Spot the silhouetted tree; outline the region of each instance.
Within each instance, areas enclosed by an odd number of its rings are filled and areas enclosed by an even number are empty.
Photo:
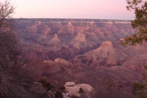
[[[42,85],[47,91],[53,89],[54,87],[49,83],[51,82],[49,82],[45,79],[44,78],[38,81],[38,83],[39,81]]]
[[[9,1],[7,0],[0,0],[0,67],[7,67],[15,62],[15,60],[19,52],[18,51],[17,45],[17,41],[15,33],[11,30],[11,28],[9,24],[10,20],[9,19],[10,15],[14,12],[14,7],[12,6],[11,5]]]
[[[127,8],[129,10],[134,10],[135,15],[135,19],[131,22],[131,24],[133,28],[138,30],[138,33],[134,34],[130,36],[128,36],[126,37],[124,42],[122,43],[126,44],[130,44],[135,45],[139,43],[144,43],[142,42],[147,41],[147,1],[145,0],[127,0],[128,5]]]
[[[134,83],[133,86],[133,94],[138,98],[147,98],[147,66],[145,66],[145,72],[143,73],[143,77],[144,77],[143,81]]]
[[[9,0],[0,0],[0,98],[39,98],[41,97],[39,96],[44,94],[43,89],[39,86],[41,85],[36,85],[34,84],[35,81],[29,73],[25,70],[20,67],[15,67],[15,69],[10,66],[15,65],[16,65],[17,57],[19,53],[18,49],[18,45],[17,43],[18,41],[16,36],[12,29],[11,25],[11,21],[12,21],[9,17],[14,11],[14,7],[11,5]],[[45,96],[41,98],[48,98],[46,94]],[[42,92],[39,92],[38,93],[39,88]],[[48,89],[50,86],[51,85],[47,85]],[[36,86],[36,88],[32,86]],[[19,63],[18,65],[20,65]],[[38,89],[36,89],[37,87]]]
[[[147,41],[147,1],[145,0],[127,0],[128,5],[127,8],[129,10],[134,10],[135,15],[135,19],[131,22],[132,27],[138,30],[138,33],[126,37],[124,42],[122,43],[125,44],[130,44],[134,45],[145,42]],[[133,88],[133,92],[136,97],[137,98],[147,98],[147,72],[145,72],[144,74],[143,72],[144,78],[142,82],[140,82],[134,83]],[[145,66],[146,71],[147,71],[147,67]]]

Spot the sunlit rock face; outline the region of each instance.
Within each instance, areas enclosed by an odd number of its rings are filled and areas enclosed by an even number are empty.
[[[52,43],[56,44],[60,43],[61,40],[60,40],[58,35],[56,34],[54,34],[53,38],[48,42],[50,43]]]
[[[103,44],[99,45],[101,46],[99,47],[93,51],[94,53],[93,54],[97,55],[98,57],[103,59],[107,59],[107,63],[110,64],[108,63],[112,64],[116,64],[116,61],[114,61],[118,59],[116,58],[120,59],[118,58],[123,56],[113,47],[113,45],[111,41],[105,41],[101,43]],[[88,53],[91,54],[92,54],[92,53]]]

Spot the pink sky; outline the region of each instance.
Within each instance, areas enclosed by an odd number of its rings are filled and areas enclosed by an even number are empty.
[[[83,18],[106,19],[133,19],[134,17],[134,13],[132,12],[127,11],[126,6],[127,5],[126,0],[12,0],[12,5],[13,3],[16,7],[13,17],[18,18]]]

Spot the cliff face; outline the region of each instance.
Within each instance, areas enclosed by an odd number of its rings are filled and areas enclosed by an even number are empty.
[[[109,67],[112,66],[119,66],[123,65],[123,67],[128,67],[130,64],[130,62],[136,62],[138,63],[132,65],[135,67],[141,61],[136,59],[139,57],[142,59],[146,58],[144,56],[147,52],[146,48],[146,44],[144,44],[140,46],[129,46],[125,47],[121,45],[120,45],[119,41],[123,39],[126,35],[130,35],[137,32],[137,31],[133,29],[130,25],[130,21],[112,20],[92,20],[72,19],[20,19],[16,19],[15,21],[14,19],[14,24],[15,30],[18,35],[20,39],[20,43],[22,44],[22,55],[20,59],[23,63],[27,63],[30,62],[35,59],[44,60],[53,60],[53,61],[58,58],[64,59],[74,64],[81,64],[94,67],[101,66]],[[142,64],[143,63],[147,63],[143,60]],[[131,67],[132,69],[136,69],[136,68]]]
[[[127,55],[118,50],[114,47],[112,42],[110,41],[104,41],[99,47],[95,49],[85,53],[85,54],[78,56],[77,60],[78,59],[82,58],[81,59],[81,63],[83,59],[88,58],[90,58],[84,61],[88,63],[86,64],[93,66],[94,61],[96,64],[97,62],[97,67],[98,65],[101,66],[115,66],[113,65],[119,66],[119,63],[126,59],[127,57]]]
[[[47,56],[51,52],[57,52],[54,54],[58,54],[57,51],[61,53],[62,55],[62,51],[61,51],[63,47],[70,51],[74,52],[75,53],[70,53],[72,58],[74,54],[75,55],[79,55],[95,49],[99,47],[100,44],[104,41],[118,42],[119,44],[119,39],[131,34],[135,33],[136,31],[132,29],[130,25],[130,21],[126,21],[108,20],[76,20],[53,19],[18,19],[13,22],[15,22],[15,26],[14,27],[16,31],[21,39],[21,44],[23,44],[24,52],[29,50],[30,52],[32,49],[33,54],[39,55],[35,51],[40,51],[40,55],[44,55],[44,51],[45,53],[47,55],[42,57],[46,57],[48,58],[43,58],[40,56],[38,56],[38,58],[45,59],[51,59],[47,57]],[[57,58],[59,57],[55,55],[56,59]]]
[[[34,76],[38,79],[44,76],[49,77],[50,81],[54,81],[56,83],[60,82],[73,81],[83,82],[91,84],[97,91],[100,90],[99,87],[103,82],[103,80],[107,80],[107,78],[111,80],[116,80],[116,84],[120,84],[125,91],[121,93],[123,95],[132,88],[127,89],[127,85],[132,85],[126,83],[132,83],[132,81],[141,80],[140,74],[142,69],[142,63],[147,63],[146,57],[147,53],[147,44],[145,43],[141,45],[133,46],[124,46],[120,45],[119,41],[123,39],[126,35],[130,35],[137,32],[136,30],[132,29],[131,24],[130,26],[130,21],[110,20],[97,20],[67,19],[15,19],[14,22],[15,31],[18,35],[20,39],[20,43],[22,44],[22,54],[20,57],[20,63],[25,64],[24,68],[28,70],[33,72]],[[127,98],[126,96],[123,98]]]
[[[125,47],[120,45],[119,42],[121,40],[127,35],[129,35],[137,32],[130,26],[130,21],[110,20],[92,20],[68,19],[70,20],[62,19],[16,19],[18,20],[14,20],[15,24],[15,30],[20,38],[21,44],[23,44],[23,54],[22,59],[25,61],[29,61],[34,59],[49,60],[47,59],[54,60],[57,58],[61,58],[66,60],[70,60],[71,62],[78,61],[81,63],[88,65],[93,66],[92,62],[94,61],[97,65],[110,65],[112,66],[121,65],[128,60],[133,57],[136,56],[146,53],[146,48],[145,50],[146,45],[138,46],[129,46]],[[86,62],[89,61],[89,63]]]
[[[103,42],[101,41],[105,41],[109,40],[112,41],[116,41],[122,38],[135,32],[136,31],[132,29],[129,21],[122,21],[104,20],[64,20],[60,19],[56,20],[52,19],[29,19],[28,20],[22,19],[17,19],[19,20],[15,20],[15,23],[16,31],[24,38],[22,39],[33,40],[39,43],[43,43],[47,45],[52,45],[54,44],[54,40],[53,42],[49,42],[53,40],[50,39],[54,39],[55,35],[57,38],[57,36],[59,37],[58,40],[62,40],[61,41],[64,46],[65,42],[67,47],[70,43],[72,45],[75,43],[72,41],[76,41],[78,43],[85,43],[85,45],[80,45],[80,47],[85,46],[89,46],[91,45],[86,43],[93,43],[92,45],[99,43]],[[111,23],[108,22],[110,21]]]

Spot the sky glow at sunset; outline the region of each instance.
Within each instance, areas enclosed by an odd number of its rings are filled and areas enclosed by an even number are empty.
[[[78,18],[103,19],[133,19],[134,17],[134,16],[133,12],[131,12],[127,11],[126,6],[127,5],[126,0],[12,0],[12,5],[13,3],[16,7],[15,12],[13,15],[14,18]]]

